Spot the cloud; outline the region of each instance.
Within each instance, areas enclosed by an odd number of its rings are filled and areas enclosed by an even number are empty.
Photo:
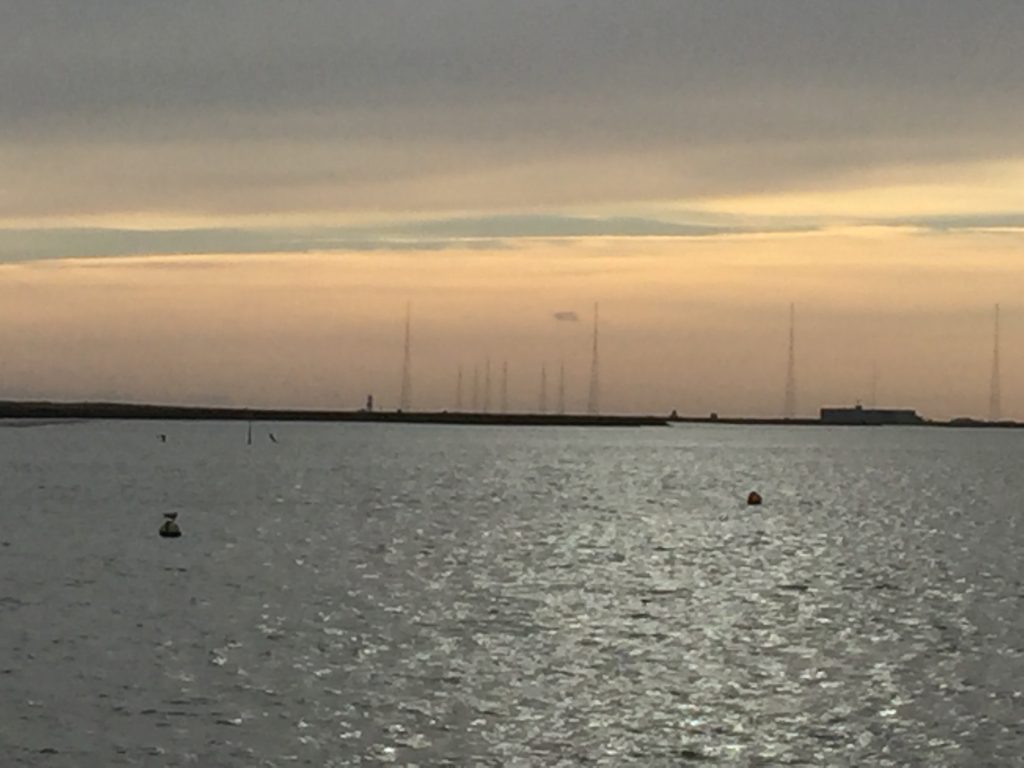
[[[39,229],[0,229],[0,262],[10,262],[111,257],[194,255],[229,255],[289,253],[395,251],[419,252],[453,250],[497,251],[513,247],[510,242],[495,238],[395,238],[364,231],[343,231],[317,228],[304,230],[243,229],[124,230],[120,229],[43,228]]]
[[[402,213],[563,207],[821,187],[871,169],[1019,156],[1024,78],[1017,59],[1024,40],[1024,5],[1014,0],[883,2],[724,0],[710,3],[646,0],[625,6],[617,0],[553,3],[546,0],[308,1],[294,4],[186,1],[169,4],[106,0],[78,3],[45,0],[6,7],[0,37],[5,73],[0,85],[0,218],[141,212],[278,215],[295,211]]]
[[[944,233],[963,231],[1010,231],[1019,230],[1024,231],[1024,212],[1019,213],[1001,213],[966,215],[949,215],[914,217],[908,218],[902,222],[906,226],[913,226],[933,232]]]
[[[574,311],[556,311],[552,315],[556,321],[563,322],[578,322],[579,320],[578,314]]]
[[[530,215],[521,214],[437,219],[401,225],[396,230],[409,234],[455,237],[540,237],[547,238],[570,237],[636,237],[657,236],[700,237],[747,232],[757,228],[747,223],[724,216],[715,217],[701,216],[705,221],[696,222],[674,221],[653,218],[612,216]]]
[[[663,218],[647,217],[548,215],[509,215],[379,221],[372,225],[291,227],[244,227],[159,229],[129,229],[96,227],[52,228],[0,228],[0,262],[14,262],[88,258],[193,255],[250,255],[288,253],[322,253],[480,251],[492,252],[512,249],[524,241],[541,240],[554,244],[561,241],[614,238],[639,241],[648,238],[707,239],[742,236],[798,235],[836,229],[872,231],[878,228],[914,229],[937,234],[954,234],[958,232],[1024,232],[1024,212],[855,217],[828,213],[817,216],[740,216],[694,211],[675,211]],[[572,321],[577,319],[573,312],[555,312],[555,320]]]
[[[72,228],[48,227],[0,229],[0,261],[27,261],[49,259],[157,255],[398,251],[483,250],[492,251],[511,248],[521,239],[569,239],[593,237],[703,237],[773,231],[804,231],[808,225],[786,221],[742,222],[723,215],[695,214],[702,223],[689,223],[648,218],[523,215],[380,221],[372,225],[321,227],[242,227],[170,229]]]

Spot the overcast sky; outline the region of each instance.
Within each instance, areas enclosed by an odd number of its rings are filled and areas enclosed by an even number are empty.
[[[540,343],[523,329],[559,311],[582,313],[598,298],[639,334],[644,301],[669,301],[651,286],[675,285],[680,306],[699,302],[697,287],[718,297],[708,316],[756,309],[784,319],[789,300],[818,306],[822,328],[836,305],[868,327],[873,316],[902,316],[921,333],[897,342],[905,350],[931,343],[920,317],[954,334],[967,311],[974,319],[956,366],[985,368],[990,304],[1002,300],[1010,338],[1024,272],[1024,4],[1016,0],[575,0],[303,0],[299,2],[108,0],[8,0],[0,10],[0,264],[0,291],[23,297],[0,310],[14,338],[5,342],[19,392],[89,393],[127,376],[134,354],[99,356],[89,339],[110,338],[112,301],[125,312],[118,322],[141,333],[154,294],[165,309],[194,304],[197,284],[217,259],[230,275],[191,321],[215,335],[233,283],[282,285],[264,304],[285,326],[305,283],[291,274],[308,257],[339,265],[354,290],[373,290],[377,300],[344,321],[353,337],[394,317],[417,287],[385,266],[415,254],[419,281],[429,280],[439,324],[450,334],[459,298],[478,290],[525,355]],[[727,392],[724,408],[768,412],[776,395],[757,395],[727,374],[755,353],[756,328],[728,327],[710,333],[701,363],[727,380],[690,394],[703,406]],[[211,365],[207,347],[194,353],[189,392],[238,389]],[[897,378],[908,400],[928,388],[936,411],[961,408],[908,368]],[[323,356],[327,340],[288,338],[296,355]],[[985,375],[963,387],[963,409],[985,400]],[[515,296],[492,273],[497,264],[518,263]],[[516,303],[529,293],[548,296],[525,325]],[[60,388],[64,370],[95,372],[88,386]],[[836,388],[823,387],[814,399],[852,396],[832,362]],[[283,384],[272,392],[249,391],[249,398],[288,403],[291,391]],[[353,391],[391,373],[384,355]],[[682,315],[665,312],[657,332],[671,336]],[[831,343],[822,337],[819,350],[803,347],[804,360],[825,359]],[[631,355],[645,349],[655,376],[659,351],[625,341]],[[151,268],[125,271],[115,261],[147,257]],[[629,267],[593,256],[609,251],[634,258]],[[658,407],[677,403],[667,386],[651,397]],[[84,323],[77,345],[51,343]],[[167,256],[193,257],[169,278]],[[770,298],[759,289],[770,272],[779,282]],[[854,302],[839,286],[860,285],[866,293]],[[764,363],[784,368],[778,345]],[[327,387],[305,401],[331,402]],[[92,259],[90,270],[61,260]],[[66,302],[60,313],[38,297]],[[477,309],[457,317],[481,323]],[[866,347],[886,343],[867,333]]]
[[[717,0],[708,3],[679,0],[515,0],[304,0],[300,3],[13,0],[0,11],[0,154],[3,164],[0,215],[7,219],[132,212],[196,215],[307,213],[335,214],[534,209],[841,187],[872,173],[904,173],[910,168],[1019,158],[1024,122],[1024,5],[1014,0]]]

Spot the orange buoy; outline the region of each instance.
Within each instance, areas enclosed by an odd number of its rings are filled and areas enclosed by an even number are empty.
[[[755,491],[751,491],[747,498],[747,505],[758,505],[762,504],[762,498],[760,494]]]

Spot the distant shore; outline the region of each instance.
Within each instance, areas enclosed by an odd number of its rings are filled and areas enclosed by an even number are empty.
[[[717,416],[713,417],[671,416],[666,419],[667,423],[692,424],[707,424],[749,426],[798,426],[843,428],[848,427],[920,427],[1013,429],[1024,428],[1024,422],[1008,421],[987,421],[968,418],[958,418],[950,420],[924,420],[910,424],[882,424],[866,422],[833,422],[810,418],[773,418]]]
[[[38,402],[0,401],[0,418],[11,419],[59,420],[72,419],[235,421],[403,423],[510,426],[652,427],[668,425],[667,417],[645,416],[515,413],[508,414],[467,412],[425,412],[241,408],[86,402]]]
[[[810,427],[887,426],[893,425],[850,424],[832,423],[812,418],[766,418],[715,416],[593,415],[584,414],[498,413],[439,411],[421,412],[345,410],[280,409],[165,405],[98,402],[0,401],[0,419],[51,421],[108,419],[113,420],[267,421],[282,422],[348,422],[514,426],[641,427],[667,426],[673,424],[704,424],[750,426],[806,426]],[[1024,423],[1009,421],[994,422],[961,418],[945,421],[924,420],[911,426],[961,428],[1024,428]]]

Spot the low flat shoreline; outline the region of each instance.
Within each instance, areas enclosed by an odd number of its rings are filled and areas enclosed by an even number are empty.
[[[263,421],[284,422],[348,422],[449,424],[509,426],[647,427],[668,426],[666,417],[643,416],[559,414],[504,414],[453,412],[420,412],[276,409],[176,406],[112,403],[16,402],[0,402],[0,419],[66,420],[97,419],[122,420]]]
[[[1024,429],[1024,423],[1011,421],[994,422],[968,419],[941,421],[923,420],[915,424],[838,423],[806,418],[707,417],[673,415],[669,416],[514,413],[509,414],[441,411],[422,412],[246,408],[93,402],[0,401],[0,419],[23,421],[52,422],[105,419],[110,420],[341,422],[507,426],[643,427],[662,427],[674,424],[695,424],[749,426],[794,426],[809,427],[898,426],[1000,429]]]
[[[842,428],[850,427],[909,428],[934,428],[1017,429],[1024,428],[1024,423],[1012,421],[987,421],[962,418],[950,420],[922,420],[916,423],[874,423],[867,421],[832,422],[819,419],[797,418],[718,417],[671,416],[666,420],[671,424],[702,424],[748,426],[796,426]]]

